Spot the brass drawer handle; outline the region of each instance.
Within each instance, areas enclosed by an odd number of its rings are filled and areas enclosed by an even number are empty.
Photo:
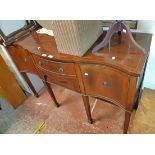
[[[109,82],[105,80],[104,82],[103,80],[103,85],[104,87],[108,87],[109,86]]]
[[[64,70],[61,66],[58,70],[58,72],[63,73],[64,71]]]

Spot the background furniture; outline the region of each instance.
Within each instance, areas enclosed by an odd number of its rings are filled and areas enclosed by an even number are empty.
[[[0,48],[0,52],[4,60],[8,66],[12,73],[13,73],[21,88],[28,94],[34,95],[35,93],[28,85],[25,79],[23,78],[26,76],[28,76],[31,82],[32,82],[36,92],[39,92],[43,87],[44,86],[42,82],[36,75],[28,73],[25,73],[25,76],[22,76],[20,72],[17,69],[17,68],[12,60],[8,54],[7,49],[6,51],[5,45],[6,45],[10,44],[19,39],[23,36],[29,34],[29,31],[33,30],[31,29],[36,29],[36,27],[39,27],[37,23],[35,21],[19,20],[0,20],[0,41],[1,43]]]
[[[50,83],[54,83],[64,87],[75,91],[81,93],[88,118],[89,123],[93,123],[93,120],[91,116],[89,101],[89,96],[91,96],[103,100],[120,107],[125,110],[124,133],[127,133],[129,123],[131,114],[134,104],[138,99],[142,84],[145,71],[146,64],[148,56],[148,53],[144,53],[136,50],[132,48],[128,48],[124,39],[120,44],[116,44],[117,40],[115,34],[112,40],[113,44],[111,49],[106,48],[99,51],[103,56],[101,57],[93,55],[91,51],[92,51],[93,47],[101,41],[105,35],[105,32],[88,51],[83,57],[73,56],[65,54],[59,54],[57,48],[56,43],[53,37],[42,34],[38,34],[32,31],[31,35],[27,36],[11,45],[7,47],[10,54],[21,72],[31,72],[38,75],[43,81],[56,106],[60,106],[59,105],[50,86]],[[135,40],[138,43],[149,52],[150,44],[152,35],[148,34],[133,34]]]
[[[24,93],[20,87],[15,79],[15,78],[11,72],[8,67],[5,63],[0,54],[0,97],[6,100],[15,108],[21,104],[23,103],[23,102],[26,98],[25,94]]]

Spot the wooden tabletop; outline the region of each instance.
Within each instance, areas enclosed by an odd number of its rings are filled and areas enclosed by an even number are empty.
[[[92,54],[92,48],[100,42],[104,37],[106,33],[103,33],[103,34],[86,53],[84,56],[80,57],[66,54],[58,53],[57,47],[56,44],[54,37],[44,34],[37,34],[36,32],[32,32],[30,35],[13,44],[16,46],[20,46],[32,53],[40,56],[43,54],[51,55],[53,56],[52,60],[66,62],[88,63],[102,64],[114,67],[115,68],[122,70],[122,71],[135,76],[139,76],[143,68],[150,49],[151,40],[152,38],[152,34],[140,33],[133,33],[133,36],[136,42],[146,50],[146,51],[145,55],[143,52],[135,50],[134,48],[129,48],[129,47],[126,43],[126,39],[122,39],[122,43],[118,43],[118,40],[115,35],[112,38],[111,42],[111,46],[110,50],[109,48],[102,49],[98,52],[103,53],[103,56],[96,56]],[[46,59],[51,59],[47,57],[46,57]],[[113,60],[112,57],[116,57]]]

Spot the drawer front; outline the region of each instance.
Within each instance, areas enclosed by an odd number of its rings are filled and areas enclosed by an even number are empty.
[[[57,73],[63,75],[77,76],[76,75],[74,63],[66,63],[58,62],[47,60],[43,58],[37,57],[39,56],[34,56],[34,59],[36,63],[37,67],[39,67],[39,68],[49,72]]]
[[[20,47],[11,47],[9,48],[8,49],[8,50],[13,60],[20,71],[35,72],[35,70],[32,59],[30,55],[27,51]]]
[[[56,84],[72,90],[80,92],[79,84],[77,78],[73,77],[69,77],[67,75],[67,77],[65,76],[52,73],[49,74],[49,73],[43,71],[41,72],[40,73],[40,78],[45,81],[45,77],[47,81],[47,82]]]
[[[129,83],[128,76],[124,73],[120,71],[107,66],[90,64],[82,64],[81,67],[82,75],[86,93],[92,95],[100,96],[116,104],[122,105],[124,108],[127,100],[128,87]]]

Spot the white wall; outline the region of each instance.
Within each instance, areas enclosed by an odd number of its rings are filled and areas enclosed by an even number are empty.
[[[145,33],[153,33],[155,29],[155,21],[151,20],[140,20],[138,21],[137,30],[131,30],[133,31]]]
[[[143,87],[152,88],[150,89],[155,89],[155,21],[151,20],[141,20],[139,21],[138,22],[137,28],[136,32],[145,33],[152,33],[153,35],[150,49],[150,53],[147,66],[144,78]]]
[[[151,21],[153,22],[144,23],[143,21],[143,26],[142,24],[141,29],[145,29],[143,30],[147,29],[147,31],[149,31],[153,33],[152,41],[151,44],[150,53],[147,66],[145,75],[144,80],[143,87],[152,88],[150,89],[155,89],[155,21]]]

